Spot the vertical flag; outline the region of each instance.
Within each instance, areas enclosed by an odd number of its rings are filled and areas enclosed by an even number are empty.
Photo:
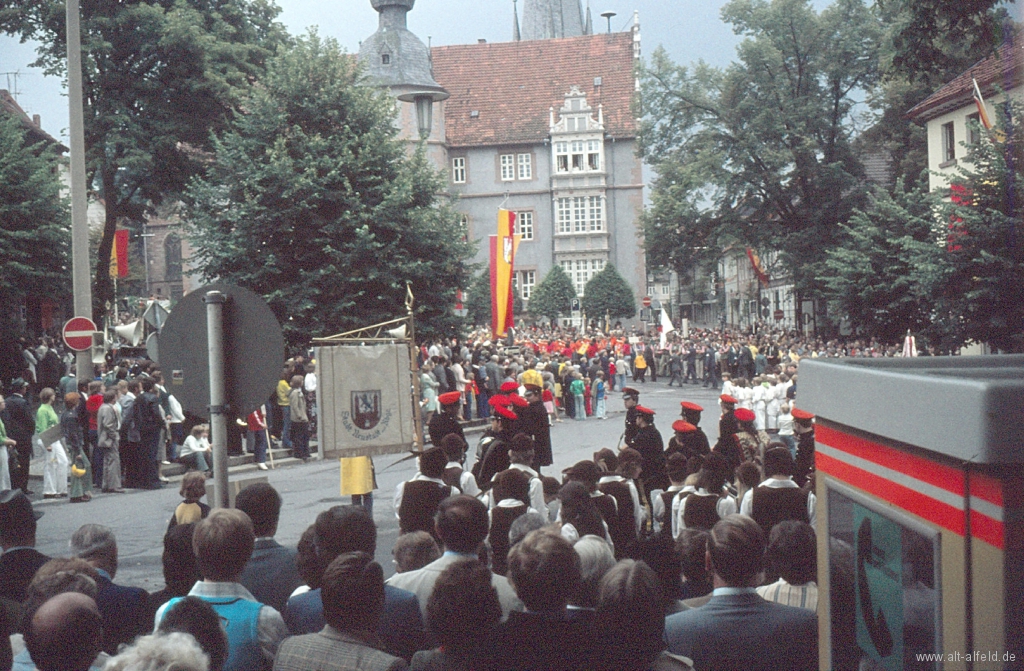
[[[514,326],[513,305],[514,298],[513,287],[514,257],[521,237],[515,233],[515,213],[499,208],[497,234],[490,236],[490,275],[492,310],[492,331],[495,339],[504,336],[508,328]]]
[[[665,349],[667,340],[668,333],[673,332],[675,328],[668,314],[667,310],[663,307],[661,311],[661,323],[660,346],[661,349]]]
[[[112,244],[109,268],[110,277],[121,278],[128,276],[128,253],[129,231],[125,229],[115,231],[114,239]]]
[[[978,109],[980,122],[986,130],[991,130],[992,126],[983,97],[976,79],[972,78],[973,88],[973,97]]]
[[[752,268],[756,276],[763,286],[769,286],[769,277],[763,266],[759,257],[753,249],[748,247],[746,249],[746,253],[751,263]]]

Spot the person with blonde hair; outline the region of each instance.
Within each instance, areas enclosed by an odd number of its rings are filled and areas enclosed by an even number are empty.
[[[203,472],[210,472],[212,468],[212,458],[208,462],[208,457],[212,457],[211,448],[208,438],[209,432],[209,424],[197,424],[192,429],[190,434],[183,443],[179,452],[179,462],[190,468]]]

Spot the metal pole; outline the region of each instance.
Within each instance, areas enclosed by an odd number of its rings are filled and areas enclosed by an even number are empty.
[[[420,450],[424,449],[422,410],[420,403],[421,394],[419,368],[417,364],[417,348],[415,335],[414,304],[414,298],[411,288],[411,283],[407,281],[407,292],[406,305],[409,322],[409,341],[410,367],[412,379],[412,387],[414,398],[413,408],[414,412],[414,438],[413,445]]]
[[[224,369],[223,332],[223,307],[228,297],[220,291],[209,291],[204,298],[207,308],[207,327],[210,394],[210,415],[215,493],[214,508],[230,508],[228,485],[227,427],[227,416]]]
[[[80,21],[78,0],[66,0],[66,19],[68,62],[69,125],[70,141],[70,165],[72,232],[72,268],[74,312],[76,316],[92,317],[92,302],[90,274],[85,156],[81,61]],[[77,377],[81,380],[93,380],[92,349],[76,353]]]

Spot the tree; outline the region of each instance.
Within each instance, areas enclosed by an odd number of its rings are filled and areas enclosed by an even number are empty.
[[[534,289],[529,302],[529,312],[536,317],[546,317],[552,324],[556,323],[559,317],[570,313],[571,303],[576,296],[576,290],[571,280],[560,265],[555,264],[551,269]]]
[[[1024,215],[1024,109],[1018,102],[1005,106],[1006,113],[999,115],[998,131],[972,146],[951,184],[964,196],[945,202],[935,240],[946,250],[946,263],[931,276],[931,288],[937,299],[937,315],[950,318],[957,325],[964,340],[986,343],[997,350],[1016,353],[1024,352],[1024,255],[1021,227]]]
[[[613,264],[609,263],[589,280],[586,285],[581,303],[582,310],[587,314],[588,318],[602,318],[607,314],[613,319],[625,319],[632,318],[636,313],[636,305],[632,290],[624,278],[618,273]]]
[[[282,26],[273,21],[280,9],[267,0],[98,0],[81,5],[81,24],[85,137],[88,184],[105,207],[105,220],[95,268],[94,317],[101,322],[105,303],[114,297],[108,267],[114,232],[119,225],[137,224],[167,197],[177,197],[191,177],[203,171],[202,157],[209,148],[211,131],[223,130],[243,92],[259,74],[268,55],[286,38]],[[41,42],[37,64],[51,74],[66,75],[65,3],[58,0],[12,0],[0,12],[0,30]]]
[[[856,332],[869,334],[889,343],[900,341],[908,329],[920,336],[923,331],[934,345],[945,339],[936,331],[935,304],[927,285],[928,278],[942,261],[942,250],[934,241],[935,214],[939,199],[925,189],[905,190],[901,179],[891,195],[883,189],[876,189],[867,210],[855,212],[843,229],[848,236],[840,245],[828,251],[825,267],[827,271],[823,279],[829,306],[828,313],[835,318],[847,318]]]
[[[471,251],[450,202],[437,196],[445,190],[442,178],[429,164],[421,146],[409,157],[394,122],[394,102],[386,91],[361,84],[356,64],[332,39],[322,39],[313,33],[278,51],[260,82],[241,103],[244,110],[214,142],[214,157],[206,176],[195,179],[186,192],[184,218],[201,275],[243,285],[264,296],[283,325],[288,343],[300,347],[316,336],[324,336],[404,316],[407,281],[416,297],[417,334],[427,338],[454,335],[460,323],[453,313],[456,290],[466,284],[464,265]]]
[[[67,203],[60,193],[60,184],[56,168],[59,158],[56,151],[42,142],[33,142],[19,119],[0,112],[0,298],[6,306],[0,319],[0,342],[4,343],[0,363],[0,371],[5,381],[20,374],[23,366],[16,344],[15,306],[22,303],[26,295],[65,295],[70,288],[69,257],[70,235],[70,219]]]
[[[863,202],[862,169],[852,147],[854,106],[860,90],[873,84],[876,74],[878,23],[859,0],[840,0],[818,15],[807,0],[733,0],[722,9],[722,17],[746,38],[738,48],[739,61],[723,70],[699,62],[691,68],[673,65],[663,51],[656,51],[649,66],[641,70],[644,114],[640,135],[642,152],[660,176],[651,195],[656,205],[645,225],[663,230],[646,243],[648,253],[657,257],[666,246],[697,248],[701,243],[720,248],[731,242],[779,252],[801,290],[816,290],[825,250],[839,237],[839,225]],[[695,251],[677,252],[683,267],[694,262]]]

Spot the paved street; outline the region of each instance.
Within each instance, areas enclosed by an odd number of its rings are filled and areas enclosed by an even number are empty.
[[[154,591],[163,587],[161,567],[162,539],[171,515],[180,499],[176,482],[161,491],[132,491],[125,495],[99,494],[87,504],[70,504],[65,501],[37,503],[37,509],[46,511],[38,526],[38,550],[51,556],[66,555],[71,534],[82,524],[93,522],[105,524],[113,528],[118,538],[121,564],[116,581]],[[326,463],[313,461],[263,473],[285,499],[277,539],[284,544],[294,546],[304,530],[323,509],[349,501],[339,494],[340,478],[337,462]],[[624,412],[620,394],[612,393],[609,398],[609,418],[603,421],[590,418],[581,422],[566,419],[552,428],[555,465],[544,472],[559,477],[561,470],[580,460],[592,458],[593,453],[603,447],[615,448],[623,431]],[[671,423],[679,417],[679,401],[687,399],[705,406],[702,427],[713,443],[717,435],[717,392],[693,386],[667,388],[665,377],[658,382],[638,385],[642,392],[640,403],[657,411],[656,424],[666,442],[671,435]],[[392,572],[391,549],[398,532],[392,499],[396,485],[415,474],[415,460],[397,463],[402,454],[375,458],[379,489],[376,493],[374,514],[379,530],[377,559],[389,576]],[[467,435],[471,457],[480,433]]]

